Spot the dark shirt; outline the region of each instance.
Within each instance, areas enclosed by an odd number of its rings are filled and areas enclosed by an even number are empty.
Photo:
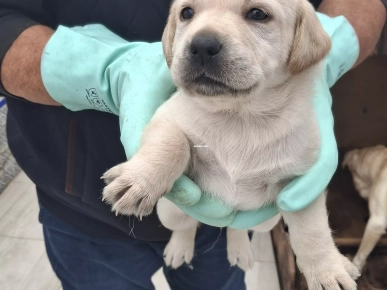
[[[163,241],[169,238],[170,232],[162,226],[155,213],[139,221],[133,217],[117,216],[110,212],[110,207],[101,201],[101,194],[104,184],[99,178],[107,169],[126,160],[120,137],[118,117],[107,113],[89,110],[78,112],[72,112],[63,107],[52,107],[32,103],[16,97],[6,92],[0,80],[0,93],[6,96],[8,105],[7,132],[10,149],[21,167],[36,185],[39,201],[43,206],[59,217],[80,229],[97,236],[115,238],[135,238],[151,241]],[[170,0],[0,0],[0,64],[11,45],[21,32],[34,24],[42,24],[55,29],[58,25],[73,26],[100,23],[129,41],[144,41],[149,42],[160,41],[170,7]],[[312,1],[316,8],[321,1]]]

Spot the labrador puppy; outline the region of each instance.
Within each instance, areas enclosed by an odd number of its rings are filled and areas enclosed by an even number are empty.
[[[380,145],[362,149],[352,150],[345,155],[343,163],[343,168],[347,166],[352,174],[355,187],[361,196],[368,201],[370,215],[360,247],[353,261],[356,267],[361,271],[365,264],[367,258],[381,237],[385,233],[387,226],[387,147]]]
[[[144,132],[140,149],[130,160],[109,170],[104,176],[109,183],[103,191],[104,200],[112,206],[112,210],[121,214],[142,216],[150,214],[156,202],[159,217],[164,226],[174,231],[165,251],[165,261],[167,265],[177,268],[185,262],[189,264],[194,254],[194,238],[199,223],[163,197],[183,173],[190,177],[206,193],[237,210],[255,210],[275,201],[279,192],[291,179],[306,172],[317,158],[320,142],[318,126],[314,113],[312,101],[315,80],[321,77],[321,61],[330,49],[330,40],[320,24],[312,6],[305,0],[175,0],[171,8],[169,20],[163,36],[164,53],[178,91],[160,107]],[[307,208],[298,212],[280,212],[289,227],[290,239],[300,270],[305,274],[310,290],[338,290],[340,285],[347,290],[357,289],[354,280],[359,274],[355,266],[338,252],[333,241],[328,223],[324,193]],[[227,228],[228,258],[231,264],[246,270],[253,267],[253,255],[247,231]],[[254,229],[260,231],[270,231],[280,219],[280,214]]]

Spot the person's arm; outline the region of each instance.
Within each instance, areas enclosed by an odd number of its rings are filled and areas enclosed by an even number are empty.
[[[20,34],[20,35],[14,42],[11,47],[7,52],[1,66],[1,81],[6,91],[11,94],[28,100],[32,102],[48,105],[61,105],[54,100],[48,93],[43,84],[40,71],[40,67],[42,52],[46,44],[54,32],[52,29],[41,25],[35,25],[28,28]]]
[[[354,67],[358,65],[374,52],[376,46],[386,21],[386,8],[380,0],[324,0],[318,8],[318,11],[332,17],[343,15],[353,27],[357,35],[360,47],[360,51],[358,59]]]
[[[13,96],[21,97],[36,103],[47,104],[53,105],[58,104],[49,95],[43,86],[40,74],[40,61],[43,49],[54,31],[46,26],[52,24],[52,19],[47,15],[43,0],[0,0],[0,68],[1,72],[0,77],[0,95]]]

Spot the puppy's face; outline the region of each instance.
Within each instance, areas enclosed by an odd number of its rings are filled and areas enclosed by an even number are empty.
[[[164,52],[174,80],[178,87],[195,95],[206,96],[240,96],[247,95],[257,88],[263,88],[277,85],[283,82],[292,74],[297,74],[319,62],[327,53],[330,47],[330,40],[323,30],[311,5],[304,0],[176,0],[172,6],[168,23],[163,36]]]

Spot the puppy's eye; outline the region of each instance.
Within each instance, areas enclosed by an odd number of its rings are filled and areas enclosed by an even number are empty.
[[[181,15],[182,19],[187,20],[192,19],[194,15],[194,12],[192,8],[188,7],[187,7],[182,10]]]
[[[263,11],[259,9],[254,8],[247,13],[246,18],[253,20],[259,21],[266,20],[269,16]]]

